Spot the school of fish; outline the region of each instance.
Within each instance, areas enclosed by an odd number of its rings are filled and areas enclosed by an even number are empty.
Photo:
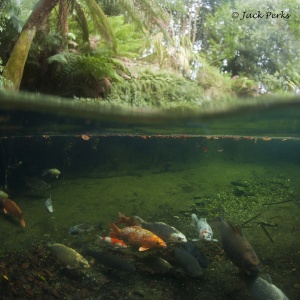
[[[191,277],[202,277],[203,269],[208,267],[208,260],[195,244],[196,241],[207,243],[219,241],[213,238],[213,231],[205,218],[198,218],[196,214],[191,214],[191,226],[195,228],[198,237],[188,240],[184,234],[174,227],[162,222],[148,222],[137,216],[126,216],[119,211],[119,220],[109,224],[110,231],[108,236],[96,235],[98,244],[105,244],[108,248],[125,249],[142,251],[161,250],[166,249],[168,245],[172,245],[174,259],[179,271]],[[259,276],[260,270],[260,262],[252,246],[242,233],[239,227],[225,220],[223,216],[214,221],[219,225],[222,246],[227,257],[242,273],[245,282],[252,300],[262,300],[267,299],[272,300],[283,299],[288,300],[287,296],[273,284]],[[50,251],[61,265],[69,269],[87,270],[91,267],[89,261],[74,249],[59,243],[47,244]],[[104,249],[99,251],[88,248],[84,250],[84,254],[94,258],[98,262],[109,267],[125,272],[136,272],[136,267],[125,259]],[[0,198],[4,213],[19,220],[22,227],[26,226],[23,213],[17,203],[9,198],[7,193],[0,191]],[[43,191],[52,187],[38,178],[24,177],[25,183],[28,188],[37,191]],[[86,224],[80,224],[70,228],[69,234],[89,233],[98,227]],[[168,266],[167,270],[174,270],[173,266],[161,258],[153,256],[151,261],[157,264]],[[62,173],[57,169],[47,169],[42,172],[42,176],[58,177]],[[53,213],[51,194],[45,202],[45,206],[48,212]],[[121,229],[117,224],[125,224]],[[154,264],[153,269],[158,268]]]

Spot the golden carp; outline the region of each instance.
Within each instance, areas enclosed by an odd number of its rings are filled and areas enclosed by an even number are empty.
[[[68,268],[70,269],[74,268],[79,269],[86,269],[90,268],[90,266],[87,260],[83,257],[76,251],[73,249],[61,244],[56,243],[52,244],[48,243],[47,247],[48,246],[52,254],[54,254],[59,262],[64,265]]]
[[[139,247],[139,251],[144,251],[150,249],[159,249],[166,248],[167,246],[165,242],[160,238],[156,235],[150,231],[149,231],[138,226],[132,226],[126,227],[123,229],[119,229],[116,225],[112,223],[110,226],[113,231],[110,233],[110,237],[113,238],[118,238],[125,241],[128,244],[133,247]]]
[[[147,222],[137,216],[127,217],[122,213],[119,212],[119,216],[120,218],[115,224],[121,223],[125,223],[129,226],[139,226],[154,233],[155,234],[166,242],[175,243],[182,243],[187,242],[187,240],[184,234],[179,231],[175,228],[165,223],[161,222]]]
[[[13,201],[9,199],[2,199],[2,203],[4,207],[4,211],[5,213],[15,217],[18,217],[20,220],[21,226],[24,227],[25,227],[25,221],[23,217],[23,213],[20,209],[18,205]]]

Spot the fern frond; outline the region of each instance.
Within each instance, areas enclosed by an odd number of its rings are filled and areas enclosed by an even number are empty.
[[[97,29],[101,35],[111,46],[114,52],[116,52],[116,40],[111,26],[109,22],[107,17],[103,11],[100,5],[99,6],[95,0],[86,0],[85,3],[89,10],[95,25]]]

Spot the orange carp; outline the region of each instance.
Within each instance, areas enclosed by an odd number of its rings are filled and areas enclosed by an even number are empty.
[[[139,247],[139,251],[144,251],[150,249],[159,249],[166,248],[166,244],[163,240],[153,233],[152,232],[142,228],[138,226],[132,226],[126,227],[123,229],[119,229],[116,225],[112,223],[109,227],[113,230],[110,234],[111,239],[112,238],[118,238],[125,241],[129,245],[133,247]]]
[[[259,273],[259,260],[251,245],[248,241],[242,234],[240,228],[225,221],[223,216],[220,221],[220,227],[222,244],[225,252],[228,258],[237,266],[242,270],[248,274],[248,275],[255,276]]]
[[[20,219],[21,226],[24,227],[25,227],[25,221],[23,217],[23,213],[15,202],[9,199],[2,199],[2,203],[4,207],[4,213],[8,214],[12,216],[17,217]]]
[[[152,222],[152,223],[144,221],[144,220],[137,216],[127,217],[124,214],[119,212],[119,216],[120,218],[115,224],[121,223],[125,223],[129,226],[138,226],[142,227],[142,228],[150,231],[155,234],[168,244],[168,242],[173,243],[183,243],[187,242],[187,240],[184,234],[179,231],[175,228],[165,223],[161,222]]]

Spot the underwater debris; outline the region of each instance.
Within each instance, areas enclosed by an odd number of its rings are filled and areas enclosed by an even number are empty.
[[[290,202],[294,202],[294,200],[284,200],[286,201],[272,202],[261,204],[265,206],[267,205],[271,205],[282,204]]]
[[[254,220],[261,215],[263,214],[261,213],[258,214],[246,221],[241,224],[241,227],[245,227],[243,226],[249,223]]]
[[[262,228],[262,229],[271,242],[274,243],[273,239],[272,238],[269,233],[265,227],[266,226],[262,223],[264,222],[261,222],[257,224]]]

